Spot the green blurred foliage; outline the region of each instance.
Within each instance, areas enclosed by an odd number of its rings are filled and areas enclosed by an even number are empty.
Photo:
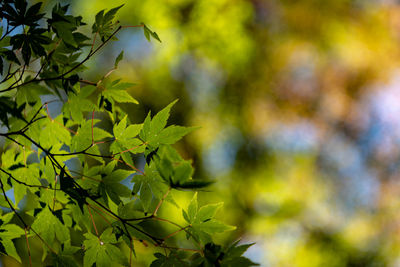
[[[396,132],[397,93],[394,93],[394,103],[380,103],[379,94],[395,83],[400,55],[400,6],[394,1],[331,0],[327,1],[307,0],[296,1],[252,0],[208,0],[128,1],[114,0],[111,6],[126,5],[120,10],[121,25],[136,25],[145,20],[159,35],[163,43],[145,44],[141,33],[130,27],[118,36],[120,42],[92,61],[92,76],[99,78],[100,68],[111,68],[116,55],[123,49],[125,58],[120,64],[119,76],[137,84],[130,93],[143,104],[144,110],[130,110],[131,114],[144,114],[139,118],[130,117],[132,121],[141,121],[149,109],[159,110],[176,98],[180,99],[172,116],[175,123],[203,127],[186,138],[179,148],[186,158],[193,158],[197,177],[215,179],[217,183],[211,189],[214,193],[202,192],[198,197],[212,202],[224,201],[225,205],[222,216],[227,223],[238,226],[234,236],[220,236],[220,242],[229,242],[240,237],[247,241],[257,242],[247,255],[266,266],[396,266],[400,260],[398,176],[399,144]],[[111,7],[110,1],[92,1],[71,1],[74,12],[91,19],[98,10]],[[148,254],[148,260],[153,259],[150,248],[137,246],[137,253]],[[186,207],[190,200],[183,191],[179,205]],[[379,115],[383,113],[394,116],[388,125]],[[160,212],[170,213],[178,212],[173,206]]]

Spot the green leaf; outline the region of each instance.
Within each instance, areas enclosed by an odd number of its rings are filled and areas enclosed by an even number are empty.
[[[69,146],[71,142],[71,134],[63,124],[63,116],[61,115],[56,118],[52,120],[48,119],[43,120],[42,123],[42,127],[43,127],[39,137],[40,144],[44,147],[47,148],[54,146],[54,144],[60,143]]]
[[[152,199],[160,200],[168,189],[168,186],[163,180],[156,169],[154,164],[150,164],[145,166],[145,171],[144,171],[146,175],[136,175],[131,179],[134,184],[133,191],[134,194],[139,194],[139,198],[143,207],[145,211],[149,211]]]
[[[73,35],[73,31],[75,28],[76,27],[69,22],[61,21],[60,22],[56,22],[52,24],[52,28],[53,26],[56,30],[60,38],[66,43],[75,47],[77,46],[77,44],[75,40]]]
[[[161,43],[161,41],[157,33],[152,31],[143,23],[142,22],[144,33],[144,34],[147,40],[150,42],[150,37],[154,38],[155,39]]]
[[[114,68],[117,68],[119,63],[123,58],[124,51],[121,51],[117,57],[114,64]]]
[[[115,101],[121,103],[131,103],[138,104],[138,101],[131,96],[126,90],[126,89],[131,87],[135,84],[131,83],[119,83],[119,79],[110,84],[105,84],[106,89],[103,93],[104,97],[113,99]]]
[[[150,187],[148,183],[143,183],[140,190],[140,199],[143,206],[143,208],[145,211],[149,211],[149,210],[153,196],[152,197],[152,192]]]
[[[189,266],[187,262],[183,261],[180,257],[173,252],[172,252],[167,256],[162,255],[164,254],[159,253],[155,253],[154,256],[157,258],[151,263],[150,267],[172,267]]]
[[[190,161],[183,161],[182,163],[175,167],[174,166],[173,182],[179,184],[191,179],[193,173],[193,169]]]
[[[50,245],[51,245],[56,238],[59,242],[64,242],[70,239],[70,235],[69,230],[62,221],[53,214],[48,206],[45,206],[41,212],[37,215],[35,220],[31,227],[40,234],[43,239]]]
[[[78,266],[73,257],[68,255],[58,255],[53,253],[52,256],[53,262],[53,266],[56,267],[78,267]]]
[[[0,98],[0,120],[5,126],[9,127],[9,117],[13,117],[18,118],[24,121],[26,121],[23,115],[22,116],[22,112],[24,109],[24,104],[17,108],[17,104],[11,98],[2,96]]]
[[[131,96],[127,91],[121,90],[114,90],[112,91],[105,91],[104,94],[105,97],[110,97],[117,102],[122,103],[131,103],[138,104],[138,101]]]
[[[162,130],[158,136],[149,142],[153,142],[154,139],[158,141],[158,143],[163,144],[173,144],[180,140],[182,137],[196,129],[198,128],[196,127],[185,127],[172,125]]]
[[[10,224],[9,222],[12,218],[14,214],[12,213],[8,213],[0,217],[0,247],[3,246],[6,254],[14,258],[18,261],[21,262],[21,260],[15,248],[14,244],[11,240],[18,238],[26,233],[25,232],[24,230],[18,226],[14,224]],[[2,252],[1,250],[0,248],[0,252]]]
[[[98,12],[95,17],[95,24],[93,26],[93,33],[95,33],[99,31],[99,26],[103,24],[104,12],[106,10],[102,10]]]
[[[18,107],[26,103],[38,102],[41,101],[40,96],[42,95],[49,94],[50,92],[47,88],[38,84],[32,83],[19,87],[16,96],[16,102]]]
[[[237,241],[231,245],[226,251],[226,258],[231,258],[238,257],[242,255],[246,252],[248,248],[255,244],[255,243],[241,245],[237,245],[239,244],[239,241]]]
[[[136,124],[130,125],[127,127],[126,128],[127,120],[127,116],[125,116],[118,124],[114,125],[113,130],[114,135],[116,139],[128,140],[129,139],[136,137],[139,133],[142,127],[142,124]]]
[[[255,244],[254,243],[250,244],[238,245],[239,241],[237,241],[227,248],[224,255],[223,259],[222,264],[228,266],[235,266],[239,265],[245,267],[251,266],[255,266],[260,265],[253,262],[247,258],[242,256],[247,249],[251,246]]]
[[[113,130],[114,136],[117,138],[119,138],[122,134],[125,129],[126,129],[127,119],[127,114],[118,124],[114,125]]]
[[[112,244],[117,243],[115,236],[112,232],[112,227],[105,230],[99,238],[89,232],[84,234],[86,239],[83,244],[85,248],[84,261],[84,267],[91,267],[94,263],[98,267],[104,267],[113,266],[117,263],[123,264],[127,264],[127,260],[118,247]]]
[[[215,204],[211,204],[203,206],[199,209],[198,214],[197,212],[196,222],[203,222],[207,220],[212,219],[219,208],[220,209],[223,205],[223,203],[222,202]]]
[[[201,188],[213,183],[209,181],[194,180],[192,179],[193,169],[190,161],[186,161],[182,159],[175,149],[168,145],[164,145],[159,147],[156,155],[158,156],[153,160],[160,175],[164,180],[165,182],[169,183],[172,188],[179,188],[192,189]]]
[[[170,111],[172,107],[177,101],[176,99],[166,107],[159,112],[151,119],[150,112],[144,121],[142,130],[139,135],[142,140],[148,142],[150,146],[155,147],[155,148],[162,144],[172,144],[179,140],[185,135],[190,132],[196,128],[189,128],[177,126],[174,125],[167,128],[165,128],[168,119],[170,115]]]
[[[202,231],[208,234],[212,235],[218,233],[226,232],[227,231],[231,231],[236,229],[236,227],[227,225],[219,221],[212,219],[207,221],[199,223],[193,223],[193,228],[199,231]]]
[[[193,197],[189,204],[188,208],[188,212],[187,213],[189,218],[189,222],[192,223],[194,222],[197,215],[198,209],[197,196],[197,192],[196,192]]]
[[[152,135],[160,133],[162,129],[166,126],[167,122],[168,119],[170,115],[170,111],[172,107],[178,100],[176,100],[174,101],[168,105],[154,116],[150,123],[150,131]]]
[[[130,175],[134,173],[135,172],[119,169],[106,176],[103,178],[103,182],[105,187],[105,189],[108,195],[113,202],[118,205],[121,201],[120,197],[129,197],[131,193],[130,189],[124,185],[119,183]]]
[[[127,127],[122,137],[125,139],[136,137],[140,132],[142,128],[143,125],[141,124],[132,124]]]
[[[78,130],[76,135],[74,135],[71,141],[72,145],[72,150],[75,151],[81,151],[91,146],[92,142],[92,120],[88,120],[84,122],[83,122]],[[112,137],[112,135],[104,130],[99,128],[95,127],[96,123],[100,121],[94,118],[93,123],[93,137],[95,142],[103,139],[108,137]]]
[[[73,95],[75,94],[70,93],[68,98],[69,100],[68,102],[64,104],[63,108],[64,114],[65,112],[65,117],[69,118],[70,117],[77,123],[81,123],[84,119],[84,112],[87,111],[92,111],[96,109],[96,106],[84,96],[88,93],[85,93],[83,89],[78,95]],[[85,89],[89,89],[86,86]],[[93,92],[92,89],[91,92]]]
[[[124,4],[123,4],[119,6],[111,9],[104,15],[104,21],[102,22],[106,23],[112,20],[115,16],[117,12],[120,8],[124,6]]]
[[[5,251],[5,254],[12,257],[17,260],[17,261],[21,263],[21,259],[17,252],[13,242],[12,243],[11,239],[0,239],[0,247],[3,246]],[[0,252],[1,254],[1,249]]]
[[[143,123],[143,125],[142,129],[139,134],[139,137],[143,140],[148,140],[151,133],[150,122],[151,124],[151,112],[149,112],[146,117]]]
[[[3,239],[11,240],[19,237],[25,234],[24,230],[18,226],[14,224],[3,224],[0,228],[0,237]]]
[[[102,10],[96,14],[95,21],[95,22],[92,27],[92,32],[94,33],[98,33],[101,38],[103,42],[108,38],[110,37],[113,31],[114,25],[113,20],[117,12],[123,5],[110,9],[107,13],[103,14],[105,10]]]
[[[190,219],[187,213],[183,208],[182,210],[182,214],[185,220],[189,223],[191,223],[190,220]]]

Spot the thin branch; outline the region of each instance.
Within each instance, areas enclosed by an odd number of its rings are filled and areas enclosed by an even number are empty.
[[[55,178],[54,192],[53,201],[53,213],[55,210],[56,197],[57,187],[58,175],[56,173]]]
[[[149,215],[151,216],[148,216],[137,218],[123,219],[126,221],[141,221],[149,219],[151,219],[155,216],[153,215]]]
[[[142,24],[138,25],[136,25],[128,26],[130,25],[126,26],[121,26],[121,28],[129,28],[140,27],[144,27],[144,25]]]
[[[8,204],[10,208],[19,219],[23,225],[25,229],[30,229],[49,249],[50,250],[55,254],[57,254],[54,249],[49,246],[43,239],[33,228],[29,227],[19,214],[15,209],[14,207],[7,196],[5,191],[3,183],[0,178],[0,186],[5,199]]]
[[[14,139],[10,137],[7,135],[1,135],[8,139],[21,146],[23,146],[23,145]]]
[[[4,35],[0,38],[0,42],[1,41],[9,34],[15,29],[16,29],[17,26],[15,26],[10,29],[9,30],[9,26],[7,23],[7,30]],[[7,22],[8,24],[8,19]]]
[[[69,172],[77,174],[83,177],[82,179],[83,181],[83,178],[89,178],[87,179],[92,180],[98,182],[103,182],[103,181],[93,177],[88,176],[76,171],[70,170],[68,170]],[[79,178],[76,176],[70,176],[73,178]]]
[[[89,53],[83,60],[67,71],[57,76],[53,77],[39,79],[35,78],[18,85],[14,85],[16,84],[14,83],[9,87],[0,91],[0,93],[12,90],[21,86],[29,84],[33,82],[49,81],[54,80],[64,79],[66,75],[70,74],[72,72],[81,66],[87,61],[97,52],[111,40],[122,28],[120,25],[107,39],[94,50],[89,52]]]
[[[38,185],[34,185],[28,184],[24,182],[19,180],[13,176],[13,175],[2,168],[0,166],[0,171],[6,174],[13,180],[18,183],[28,187],[35,188],[51,189],[52,191],[52,188],[46,186]]]

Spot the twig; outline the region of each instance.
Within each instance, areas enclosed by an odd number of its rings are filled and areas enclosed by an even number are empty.
[[[3,193],[4,197],[10,208],[22,223],[25,229],[27,229],[29,228],[49,249],[50,250],[55,254],[57,254],[55,250],[48,245],[43,239],[33,228],[29,227],[26,223],[18,213],[15,209],[12,204],[8,198],[4,189],[4,187],[3,183],[0,178],[0,186]]]
[[[72,72],[81,66],[87,61],[98,51],[112,39],[122,28],[120,25],[107,39],[94,50],[89,52],[89,53],[83,60],[73,67],[71,68],[67,71],[57,76],[53,77],[39,79],[35,78],[18,85],[14,85],[16,84],[14,83],[9,87],[0,91],[0,92],[4,92],[12,90],[21,86],[26,85],[30,83],[35,82],[47,81],[64,79],[66,75],[70,74]]]

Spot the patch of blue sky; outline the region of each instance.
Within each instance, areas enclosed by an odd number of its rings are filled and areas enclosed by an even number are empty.
[[[113,45],[113,54],[115,59],[121,51],[121,50],[130,51],[124,54],[124,58],[128,61],[144,61],[149,60],[150,56],[154,53],[154,40],[148,42],[146,38],[144,38],[143,34],[143,30],[140,28],[134,28],[137,29],[133,31],[129,28],[120,32],[118,36],[119,40],[118,44]],[[104,60],[109,60],[109,58],[104,58]],[[146,67],[151,67],[151,64]],[[122,49],[120,48],[122,44]]]
[[[266,145],[272,149],[287,152],[308,152],[313,150],[317,147],[318,143],[318,139],[317,130],[315,126],[310,122],[306,120],[301,120],[294,123],[290,123],[286,124],[282,123],[278,125],[268,132],[264,139]]]
[[[363,134],[361,140],[363,145],[362,150],[367,154],[376,153],[376,149],[386,154],[391,152],[395,146],[400,145],[400,70],[394,76],[391,82],[386,85],[376,85],[378,90],[374,90],[364,101],[364,105],[369,109],[365,112],[369,112],[369,121]]]
[[[232,168],[235,162],[238,149],[242,141],[242,137],[239,130],[234,127],[230,126],[223,129],[212,144],[207,148],[203,150],[204,168],[206,170],[213,175],[221,175],[229,172]]]
[[[261,267],[265,267],[270,266],[270,264],[268,260],[269,255],[268,251],[265,247],[265,240],[260,238],[258,238],[255,236],[251,236],[247,237],[243,237],[245,238],[240,242],[241,245],[244,244],[254,243],[251,247],[250,246],[244,254],[245,257],[247,257],[254,262],[260,264]]]
[[[337,200],[343,203],[350,210],[362,206],[371,208],[379,194],[380,183],[375,174],[373,169],[368,168],[364,157],[359,146],[349,141],[342,135],[335,135],[324,143],[321,152],[321,157],[328,169],[330,169],[336,173],[337,185],[340,189],[338,193],[342,196]]]
[[[11,204],[15,204],[14,189],[15,188],[12,188],[7,191],[6,190],[6,195],[8,199],[13,203]],[[10,212],[8,211],[12,210],[10,208],[2,207],[0,208],[4,211]],[[24,201],[21,201],[19,206],[21,206],[21,203]],[[2,193],[1,195],[3,195]]]
[[[171,67],[171,75],[177,80],[183,81],[186,89],[193,103],[196,107],[196,109],[207,110],[218,105],[218,95],[222,86],[225,82],[225,75],[223,69],[219,67],[216,63],[206,58],[202,58],[200,59],[189,53],[187,53],[181,57],[180,63]]]

